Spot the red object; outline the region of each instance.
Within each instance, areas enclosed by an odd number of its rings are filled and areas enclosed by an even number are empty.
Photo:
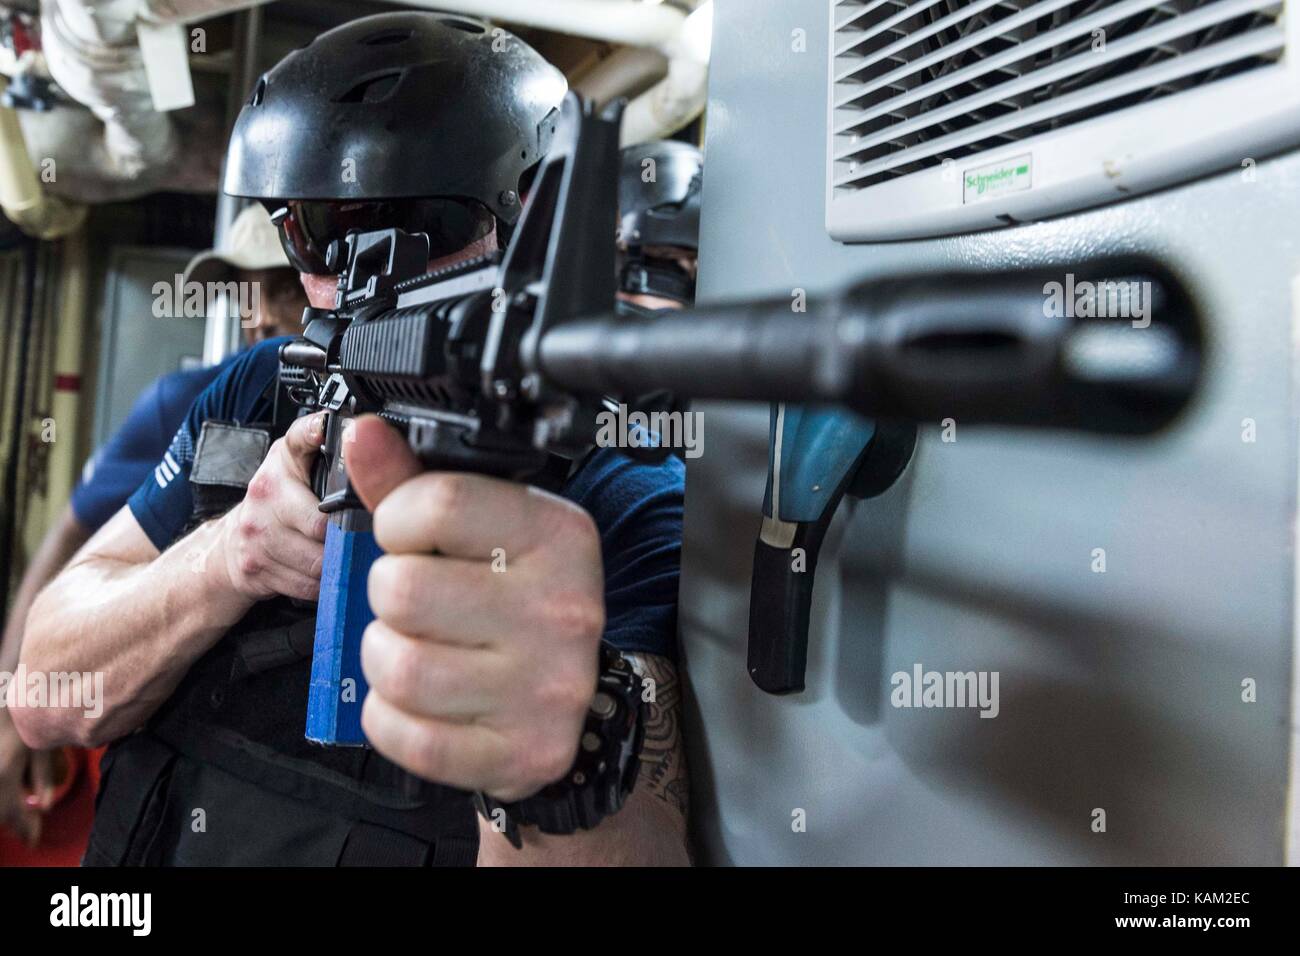
[[[79,392],[81,387],[81,376],[73,374],[56,374],[54,381],[54,388],[57,391],[70,392]]]
[[[0,866],[78,866],[85,849],[93,822],[94,801],[99,781],[99,763],[103,748],[90,751],[68,749],[69,771],[56,791],[57,803],[43,816],[40,842],[35,848],[29,847],[8,829],[0,828]]]
[[[40,45],[34,38],[21,17],[13,16],[11,24],[15,58],[30,49],[39,49]]]

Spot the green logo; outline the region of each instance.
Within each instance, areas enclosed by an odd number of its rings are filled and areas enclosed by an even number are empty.
[[[1032,160],[1030,155],[1026,154],[1006,161],[989,164],[965,171],[963,178],[963,203],[983,200],[1003,193],[1030,189]]]

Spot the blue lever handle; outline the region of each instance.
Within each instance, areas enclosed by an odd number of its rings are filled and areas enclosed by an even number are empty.
[[[752,577],[747,665],[752,679],[762,690],[775,694],[794,693],[804,689],[810,614],[817,562],[822,541],[843,495],[850,492],[866,497],[882,493],[897,479],[911,456],[915,441],[915,426],[881,425],[842,411],[780,404],[772,408],[769,450],[769,476],[763,504],[763,522],[755,548]]]
[[[363,746],[366,742],[360,723],[362,704],[369,688],[360,666],[360,642],[366,626],[375,618],[367,598],[367,579],[371,565],[382,553],[370,529],[370,515],[362,509],[348,509],[333,513],[327,526],[310,682],[306,731],[307,739],[320,744]]]

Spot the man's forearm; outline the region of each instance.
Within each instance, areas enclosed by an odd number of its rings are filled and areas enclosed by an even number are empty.
[[[47,747],[69,743],[95,746],[134,730],[169,696],[192,664],[250,607],[251,600],[235,592],[223,578],[221,520],[202,526],[162,554],[136,562],[104,558],[96,552],[97,537],[38,597],[29,616],[20,660],[27,674],[102,674],[103,704],[97,716],[87,718],[84,707],[18,707],[12,716],[28,746]],[[113,523],[133,521],[124,511],[101,534],[123,533]]]
[[[605,819],[594,829],[567,835],[544,835],[532,827],[521,828],[522,848],[515,849],[502,834],[494,831],[491,824],[479,816],[480,844],[478,866],[690,866],[683,820],[676,818],[649,792],[638,788],[619,812]]]
[[[65,507],[54,526],[49,530],[25,571],[16,593],[5,624],[3,639],[0,643],[0,672],[12,672],[18,660],[26,618],[37,595],[89,538],[89,532],[77,519],[70,505]]]

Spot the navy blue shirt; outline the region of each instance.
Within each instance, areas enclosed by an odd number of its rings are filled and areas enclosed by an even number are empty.
[[[676,615],[685,470],[679,460],[671,457],[658,466],[634,462],[612,449],[597,449],[568,481],[560,493],[592,514],[601,537],[606,593],[606,641],[626,652],[644,652],[675,658]],[[131,511],[149,538],[160,551],[174,542],[191,518],[193,502],[188,481],[196,443],[205,419],[261,425],[273,422],[279,347],[286,339],[272,339],[246,351],[225,366],[188,409],[159,466],[128,500]]]
[[[160,464],[172,438],[194,400],[235,357],[231,356],[219,365],[170,373],[160,377],[137,398],[121,427],[90,458],[71,497],[71,506],[79,523],[92,533],[109,520],[127,501],[130,496]]]

